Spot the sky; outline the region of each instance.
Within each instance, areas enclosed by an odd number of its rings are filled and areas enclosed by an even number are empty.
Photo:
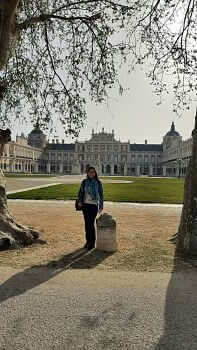
[[[172,112],[173,108],[172,105],[173,99],[173,95],[167,95],[160,106],[156,105],[159,99],[152,91],[152,87],[146,75],[145,70],[138,69],[129,75],[123,70],[120,74],[121,80],[126,90],[121,97],[113,88],[109,92],[108,104],[101,104],[97,105],[93,102],[87,101],[87,112],[88,116],[84,126],[81,131],[78,138],[79,141],[84,141],[91,138],[92,129],[96,132],[100,132],[103,126],[106,132],[111,132],[114,128],[115,139],[123,141],[129,141],[132,143],[142,143],[146,140],[150,143],[161,143],[163,137],[170,129],[172,121],[174,121],[176,130],[180,133],[184,140],[189,138],[194,125],[194,121],[196,105],[195,97],[191,106],[191,110],[183,111],[181,118]],[[76,141],[64,135],[61,125],[57,125],[57,134],[46,133],[50,141],[58,135],[60,143],[63,138],[66,143],[72,143]],[[32,124],[22,125],[16,124],[13,128],[14,131],[12,136],[13,140],[18,132],[19,135],[22,131],[26,136],[32,129]]]

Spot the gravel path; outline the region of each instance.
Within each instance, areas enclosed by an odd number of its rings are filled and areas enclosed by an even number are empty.
[[[131,203],[113,203],[105,202],[105,211],[110,213],[116,218],[117,226],[118,251],[113,254],[101,253],[97,251],[93,251],[91,255],[85,256],[75,264],[75,268],[92,268],[102,270],[109,270],[113,269],[117,270],[136,271],[171,271],[173,268],[174,250],[174,246],[167,241],[177,229],[179,221],[181,208],[180,206],[146,205],[139,205]],[[47,266],[66,265],[72,261],[73,257],[84,245],[84,224],[81,212],[76,212],[74,208],[74,201],[38,201],[8,200],[8,205],[16,220],[25,225],[34,227],[40,232],[42,237],[47,241],[46,245],[35,244],[18,251],[9,251],[1,252],[0,257],[0,265],[18,267],[23,267],[37,265]]]
[[[85,175],[63,175],[65,176],[44,177],[32,178],[34,177],[22,177],[17,178],[7,177],[6,180],[6,187],[8,192],[10,192],[22,190],[26,190],[31,188],[34,187],[38,188],[48,184],[50,185],[57,184],[76,183],[80,183],[85,177]],[[121,180],[117,179],[102,179],[103,184],[104,183],[130,183],[133,181]]]
[[[163,350],[196,350],[197,336],[197,320],[196,316],[197,310],[196,296],[197,278],[196,273],[176,273],[172,274],[162,273],[151,273],[107,272],[82,270],[46,269],[30,269],[24,270],[0,269],[0,278],[1,282],[0,291],[0,350],[82,350],[103,349],[144,350],[148,349]]]

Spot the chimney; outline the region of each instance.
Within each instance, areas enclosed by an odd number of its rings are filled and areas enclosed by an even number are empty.
[[[145,144],[147,145],[147,140],[145,140]]]
[[[53,140],[52,138],[52,144],[56,143],[55,142],[54,138]]]
[[[64,139],[62,139],[62,144],[64,144]]]
[[[102,129],[102,133],[104,133],[104,126]]]
[[[56,140],[56,144],[60,143],[59,142],[57,138]]]

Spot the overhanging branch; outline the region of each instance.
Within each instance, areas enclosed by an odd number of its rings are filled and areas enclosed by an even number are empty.
[[[32,26],[39,23],[48,21],[49,20],[54,19],[58,19],[63,21],[72,22],[80,20],[81,21],[90,21],[88,22],[94,21],[100,18],[101,14],[99,13],[92,16],[68,16],[70,17],[56,15],[52,14],[43,14],[45,15],[36,16],[26,20],[18,25],[19,30],[23,30],[27,29]]]

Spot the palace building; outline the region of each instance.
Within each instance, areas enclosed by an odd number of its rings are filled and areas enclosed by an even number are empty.
[[[185,176],[192,149],[192,138],[183,141],[181,135],[175,130],[175,126],[173,121],[170,130],[164,135],[162,144],[149,144],[146,139],[144,144],[140,144],[120,141],[115,138],[114,130],[110,133],[106,132],[103,127],[100,132],[96,133],[92,130],[91,138],[87,141],[82,142],[78,141],[68,144],[63,141],[60,144],[59,140],[53,140],[52,143],[47,142],[46,136],[40,129],[38,122],[35,127],[28,136],[27,138],[22,134],[16,137],[16,141],[12,141],[6,144],[0,166],[6,172],[39,173],[64,174],[84,174],[89,166],[95,166],[99,175],[125,175],[138,176],[142,175],[155,176],[174,176],[178,177]]]

